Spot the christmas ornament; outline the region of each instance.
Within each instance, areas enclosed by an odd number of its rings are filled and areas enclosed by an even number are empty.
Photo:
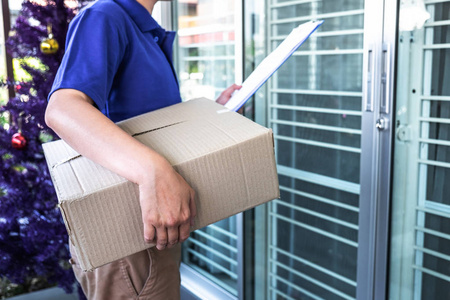
[[[22,149],[26,146],[27,142],[25,138],[21,132],[17,132],[19,133],[16,133],[12,136],[11,143],[13,147],[13,148],[18,149]]]
[[[40,47],[41,52],[48,55],[50,54],[54,54],[58,51],[59,47],[59,45],[57,41],[53,37],[52,29],[52,25],[50,23],[48,26],[47,24],[48,37],[41,42]]]
[[[23,110],[22,112],[20,112],[17,119],[18,131],[18,132],[13,135],[11,139],[11,143],[13,148],[18,149],[22,149],[26,146],[27,142],[26,139],[22,133],[22,119],[24,114]]]

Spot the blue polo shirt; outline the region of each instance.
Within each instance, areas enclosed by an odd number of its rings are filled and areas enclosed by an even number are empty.
[[[181,101],[178,84],[172,62],[172,47],[175,33],[167,31],[160,27],[145,8],[135,0],[99,0],[80,12],[72,21],[69,27],[66,43],[66,51],[55,78],[49,97],[54,91],[64,88],[76,89],[88,95],[105,115],[115,122],[150,111],[177,103]]]

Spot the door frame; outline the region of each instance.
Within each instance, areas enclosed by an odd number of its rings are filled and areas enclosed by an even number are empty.
[[[383,0],[385,1],[365,0],[365,10],[366,10],[364,28],[363,99],[362,138],[360,186],[360,209],[359,220],[357,274],[357,300],[374,299],[386,299],[388,292],[388,269],[392,170],[393,139],[394,131],[393,117],[395,81],[396,76],[395,61],[397,45],[398,1]]]

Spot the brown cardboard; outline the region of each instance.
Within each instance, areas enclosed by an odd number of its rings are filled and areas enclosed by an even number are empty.
[[[222,106],[208,99],[197,99],[178,104],[117,123],[124,130],[165,157],[195,190],[198,214],[195,229],[200,228],[268,201],[279,197],[279,191],[274,152],[272,131],[259,125],[236,113],[229,111]],[[143,239],[143,230],[137,185],[132,183],[84,157],[80,156],[62,140],[43,144],[44,151],[58,198],[60,207],[71,241],[75,245],[82,270],[91,270],[105,264],[150,247]]]

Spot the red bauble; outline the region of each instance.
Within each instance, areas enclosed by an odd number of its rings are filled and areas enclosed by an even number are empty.
[[[27,142],[25,138],[22,134],[23,133],[18,132],[13,135],[11,141],[12,146],[16,149],[22,149],[26,146]]]

